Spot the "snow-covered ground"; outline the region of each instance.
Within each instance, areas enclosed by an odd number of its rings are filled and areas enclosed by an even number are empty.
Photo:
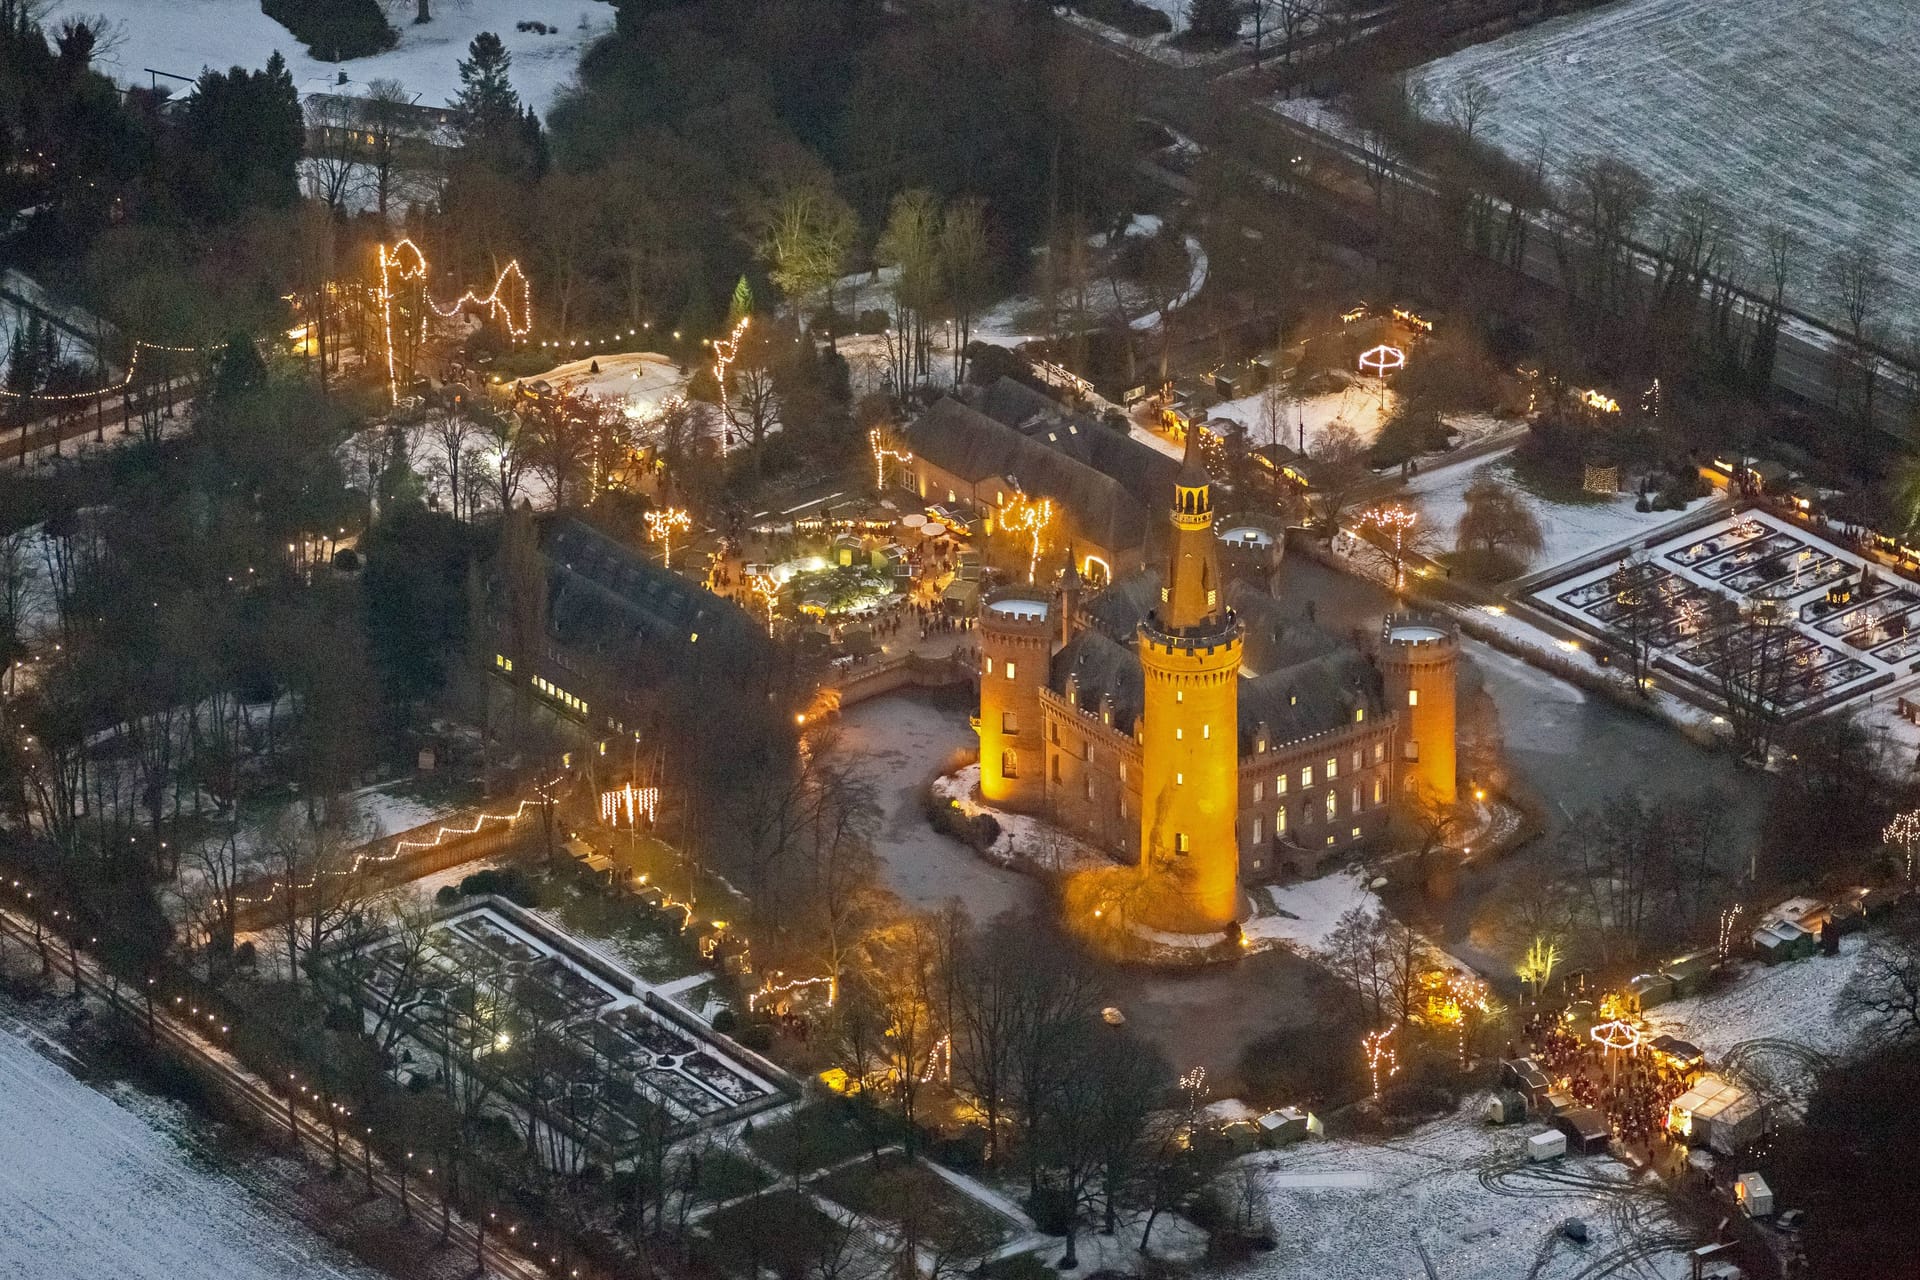
[[[1245,935],[1264,944],[1284,943],[1308,954],[1320,950],[1342,916],[1355,908],[1371,913],[1380,910],[1381,902],[1368,886],[1368,878],[1359,871],[1347,869],[1302,882],[1269,886],[1257,891],[1268,900],[1261,904],[1261,913],[1243,924]]]
[[[1205,285],[1209,270],[1209,258],[1198,239],[1187,235],[1183,240],[1189,263],[1188,281],[1184,291],[1170,301],[1167,310],[1177,310],[1191,303]],[[1137,332],[1152,331],[1160,325],[1163,312],[1155,310],[1143,314],[1130,321],[1130,328]]]
[[[594,356],[566,363],[524,381],[545,381],[555,386],[621,403],[629,417],[637,421],[652,416],[667,399],[684,393],[690,376],[667,356],[651,352],[630,352]]]
[[[1677,1280],[1691,1273],[1682,1251],[1692,1243],[1662,1209],[1658,1190],[1636,1188],[1626,1167],[1607,1157],[1566,1158],[1544,1166],[1526,1163],[1525,1139],[1539,1127],[1492,1128],[1476,1120],[1485,1098],[1468,1098],[1457,1113],[1394,1138],[1309,1140],[1285,1149],[1243,1157],[1271,1222],[1276,1248],[1251,1262],[1243,1274],[1279,1280],[1310,1276],[1323,1280],[1368,1280],[1436,1275],[1452,1280],[1558,1280],[1616,1273],[1646,1280]],[[1558,1236],[1568,1218],[1581,1218],[1592,1234],[1582,1246]]]
[[[978,797],[980,766],[976,763],[934,781],[934,795],[954,803],[969,816],[989,814],[1000,824],[1000,835],[987,854],[1008,865],[1027,866],[1043,871],[1058,872],[1112,867],[1116,861],[1090,842],[1032,815],[1016,813],[985,804]]]
[[[262,13],[258,0],[53,0],[45,23],[50,30],[64,17],[104,15],[117,26],[121,39],[99,60],[100,68],[125,85],[149,84],[146,68],[195,79],[203,68],[262,67],[275,50],[284,56],[301,97],[316,92],[361,93],[372,79],[395,79],[427,105],[443,105],[459,93],[458,63],[476,34],[489,30],[499,36],[512,56],[510,79],[523,100],[545,113],[560,89],[573,80],[582,50],[613,27],[613,9],[601,0],[432,0],[433,21],[414,26],[412,1],[387,6],[400,40],[384,53],[335,64],[314,60],[288,30]],[[515,29],[521,21],[537,21],[558,29],[549,36]]]
[[[1356,381],[1343,388],[1300,400],[1271,400],[1264,391],[1222,403],[1208,410],[1208,420],[1222,418],[1237,421],[1247,429],[1249,439],[1255,446],[1277,443],[1293,449],[1312,454],[1319,452],[1330,429],[1350,426],[1364,443],[1374,441],[1395,409],[1396,395],[1371,378]]]
[[[1867,945],[1867,936],[1857,933],[1843,937],[1839,957],[1816,956],[1772,966],[1748,961],[1730,987],[1663,1004],[1647,1011],[1645,1020],[1657,1030],[1670,1032],[1699,1046],[1712,1059],[1718,1059],[1743,1042],[1760,1039],[1786,1039],[1822,1053],[1840,1057],[1853,1047],[1862,1030],[1857,1017],[1845,1016],[1839,1003],[1842,990],[1858,969]]]
[[[177,1131],[186,1120],[176,1110],[123,1089],[105,1095],[78,1081],[36,1049],[31,1028],[0,1025],[0,1275],[28,1280],[182,1280],[186,1277],[219,1277],[224,1280],[375,1280],[377,1273],[357,1264],[298,1224],[257,1203],[236,1183],[217,1174],[183,1148]]]
[[[1412,79],[1438,116],[1471,80],[1493,91],[1479,131],[1520,160],[1540,156],[1561,175],[1587,157],[1611,152],[1638,168],[1663,198],[1703,189],[1736,213],[1727,223],[1749,263],[1762,263],[1765,229],[1771,221],[1796,229],[1802,242],[1795,299],[1809,311],[1838,318],[1836,305],[1817,284],[1820,261],[1833,248],[1868,237],[1898,299],[1920,290],[1920,233],[1909,212],[1920,199],[1920,166],[1913,161],[1914,103],[1920,92],[1915,9],[1911,4],[1856,0],[1812,7],[1795,0],[1625,0],[1469,47],[1419,71]]]
[[[1542,529],[1544,546],[1527,568],[1536,570],[1565,563],[1614,544],[1644,536],[1688,513],[1634,511],[1635,496],[1623,493],[1607,500],[1580,504],[1554,503],[1530,493],[1513,483],[1508,464],[1508,451],[1425,472],[1411,480],[1405,492],[1416,501],[1427,527],[1450,549],[1456,524],[1465,510],[1465,491],[1484,474],[1506,482],[1535,515]],[[1690,511],[1699,512],[1699,502],[1690,505]]]
[[[50,297],[36,280],[17,270],[7,269],[0,277],[0,378],[4,378],[10,362],[10,345],[16,333],[25,331],[35,310],[53,315],[83,334],[113,334],[113,328],[82,309],[61,303]],[[55,327],[52,331],[60,359],[77,362],[88,371],[85,386],[92,387],[102,381],[93,371],[94,352],[92,346],[66,330]],[[112,368],[106,381],[120,377],[121,370]]]

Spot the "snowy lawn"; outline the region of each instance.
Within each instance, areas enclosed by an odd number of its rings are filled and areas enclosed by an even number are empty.
[[[668,357],[654,352],[632,352],[600,355],[569,362],[522,381],[546,381],[556,387],[621,403],[630,419],[641,420],[653,415],[665,401],[684,392],[690,376]]]
[[[174,1132],[181,1119],[173,1109],[121,1089],[117,1095],[152,1119],[85,1085],[34,1050],[17,1027],[0,1028],[0,1275],[38,1280],[179,1280],[184,1277],[220,1277],[224,1280],[374,1280],[375,1276],[300,1226],[256,1202],[238,1185],[194,1159]]]
[[[1368,878],[1361,872],[1349,868],[1303,882],[1263,887],[1255,892],[1261,897],[1260,914],[1247,921],[1243,927],[1246,936],[1268,945],[1284,943],[1308,954],[1321,949],[1340,918],[1350,910],[1359,909],[1372,913],[1382,908],[1379,898],[1368,888]]]
[[[1606,1157],[1567,1158],[1545,1165],[1526,1164],[1524,1141],[1538,1126],[1492,1128],[1476,1120],[1485,1098],[1472,1096],[1457,1113],[1395,1138],[1315,1140],[1244,1158],[1272,1224],[1276,1248],[1249,1263],[1246,1274],[1277,1279],[1303,1276],[1334,1280],[1423,1275],[1421,1250],[1431,1257],[1433,1273],[1451,1280],[1570,1280],[1572,1276],[1607,1274],[1617,1267],[1644,1280],[1678,1280],[1690,1273],[1681,1251],[1690,1243],[1660,1207],[1657,1190],[1636,1188],[1626,1167]],[[1569,1218],[1581,1218],[1593,1235],[1584,1247],[1558,1237],[1558,1226]]]
[[[1424,472],[1407,484],[1405,492],[1417,501],[1425,523],[1447,548],[1453,545],[1455,526],[1466,508],[1465,491],[1485,475],[1508,484],[1537,517],[1544,537],[1543,549],[1528,565],[1529,572],[1560,565],[1614,544],[1646,536],[1662,526],[1702,509],[1697,501],[1685,512],[1635,512],[1635,496],[1623,494],[1583,504],[1553,502],[1520,488],[1512,476],[1508,451]]]
[[[1857,970],[1867,944],[1867,937],[1856,932],[1843,938],[1839,957],[1819,955],[1771,966],[1747,961],[1729,987],[1656,1006],[1644,1015],[1649,1025],[1695,1043],[1712,1059],[1719,1059],[1743,1042],[1762,1039],[1787,1039],[1824,1054],[1843,1056],[1853,1047],[1862,1030],[1856,1017],[1846,1016],[1840,1006],[1840,993]]]
[[[1376,439],[1395,409],[1395,393],[1379,385],[1375,378],[1357,380],[1344,388],[1301,400],[1288,401],[1278,406],[1279,420],[1270,424],[1265,392],[1221,403],[1208,410],[1208,420],[1224,418],[1237,421],[1247,429],[1249,441],[1257,446],[1268,444],[1270,435],[1278,434],[1275,442],[1311,454],[1319,452],[1329,430],[1337,426],[1351,427],[1366,444]]]
[[[1007,866],[1025,866],[1049,872],[1066,872],[1115,866],[1114,859],[1090,842],[1038,818],[987,805],[979,799],[979,765],[975,763],[933,782],[935,796],[955,803],[966,815],[989,814],[1000,824],[1000,836],[986,854]]]
[[[439,106],[455,98],[460,88],[457,65],[476,33],[489,30],[500,36],[512,57],[510,80],[523,100],[545,113],[561,87],[573,80],[582,50],[613,27],[613,8],[599,0],[434,0],[432,22],[414,26],[409,12],[391,16],[400,37],[395,47],[380,54],[336,64],[314,60],[288,30],[262,13],[258,0],[54,0],[44,24],[51,30],[63,17],[104,15],[115,24],[124,38],[101,59],[99,68],[125,85],[148,85],[147,68],[195,79],[203,68],[262,67],[275,50],[284,56],[301,97],[317,92],[364,93],[366,84],[377,77],[397,80],[425,105]],[[558,29],[550,36],[515,30],[521,21],[537,21]],[[343,71],[350,79],[344,87],[335,82]]]
[[[1439,113],[1468,81],[1478,81],[1494,93],[1481,132],[1522,162],[1540,154],[1562,174],[1586,157],[1609,152],[1629,161],[1663,198],[1702,188],[1741,214],[1728,225],[1748,262],[1762,262],[1765,227],[1775,221],[1798,231],[1801,241],[1795,302],[1815,313],[1837,317],[1837,304],[1816,284],[1820,258],[1832,248],[1869,236],[1898,297],[1920,289],[1920,232],[1909,212],[1920,200],[1920,167],[1914,163],[1914,102],[1920,91],[1914,7],[1909,3],[1857,0],[1814,6],[1795,0],[1626,0],[1470,47],[1425,68],[1413,79]]]

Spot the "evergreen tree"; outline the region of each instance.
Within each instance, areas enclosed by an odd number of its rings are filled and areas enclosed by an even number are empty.
[[[1188,14],[1188,26],[1191,33],[1197,37],[1222,43],[1230,42],[1237,37],[1240,23],[1240,13],[1233,0],[1190,0]]]
[[[727,322],[729,331],[742,319],[752,314],[754,307],[754,297],[749,281],[743,273],[739,278],[732,295]]]
[[[467,58],[459,60],[458,68],[462,89],[452,105],[459,114],[462,143],[469,146],[499,145],[514,137],[517,131],[524,128],[520,101],[509,80],[511,57],[497,33],[482,31],[470,43]]]
[[[186,188],[187,204],[215,222],[229,220],[249,206],[286,207],[298,197],[297,165],[304,147],[305,127],[300,101],[284,59],[276,51],[263,71],[251,72],[236,66],[226,73],[205,71],[186,105],[184,132],[196,162],[191,185]]]
[[[211,395],[215,402],[227,401],[264,385],[267,378],[267,369],[252,341],[243,335],[236,335],[230,339],[216,359]]]

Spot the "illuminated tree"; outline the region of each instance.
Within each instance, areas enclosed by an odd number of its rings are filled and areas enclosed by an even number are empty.
[[[804,316],[808,301],[817,293],[832,289],[860,232],[857,218],[824,177],[814,177],[794,183],[776,194],[763,212],[758,254],[769,266],[769,276]],[[830,326],[829,344],[835,337]]]
[[[1530,945],[1525,957],[1516,970],[1517,975],[1531,988],[1535,999],[1539,999],[1561,959],[1561,955],[1557,944],[1537,936]]]

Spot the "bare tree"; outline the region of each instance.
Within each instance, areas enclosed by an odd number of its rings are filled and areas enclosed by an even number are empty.
[[[1841,1007],[1863,1023],[1869,1035],[1881,1041],[1904,1041],[1920,1037],[1920,924],[1909,911],[1889,928],[1870,937],[1854,973],[1842,991]]]
[[[1492,108],[1496,99],[1494,91],[1484,81],[1470,77],[1459,86],[1447,104],[1449,121],[1471,142],[1487,114]]]
[[[473,415],[462,405],[437,408],[428,419],[427,432],[437,450],[428,474],[443,482],[449,495],[450,513],[456,519],[462,518],[464,496],[471,486],[464,483],[463,467],[476,460],[471,446],[481,430]],[[467,509],[465,518],[472,519],[473,512]]]
[[[1512,488],[1490,475],[1483,474],[1475,479],[1464,493],[1466,506],[1456,524],[1456,545],[1461,552],[1477,552],[1490,563],[1502,557],[1518,559],[1516,570],[1525,568],[1528,558],[1539,553],[1544,544],[1544,536],[1538,520],[1531,509]]]
[[[303,106],[308,131],[304,162],[309,195],[336,210],[344,210],[357,196],[364,181],[358,131],[361,126],[360,104],[354,99],[341,94],[317,93],[310,95]]]
[[[408,122],[410,108],[419,95],[410,94],[398,80],[382,78],[371,81],[364,96],[355,103],[357,122],[366,139],[364,147],[365,166],[375,199],[376,210],[383,220],[387,218],[392,200],[398,190],[404,165],[414,160],[405,154],[407,146],[418,142]],[[428,154],[429,150],[422,142],[417,148],[422,155]]]

